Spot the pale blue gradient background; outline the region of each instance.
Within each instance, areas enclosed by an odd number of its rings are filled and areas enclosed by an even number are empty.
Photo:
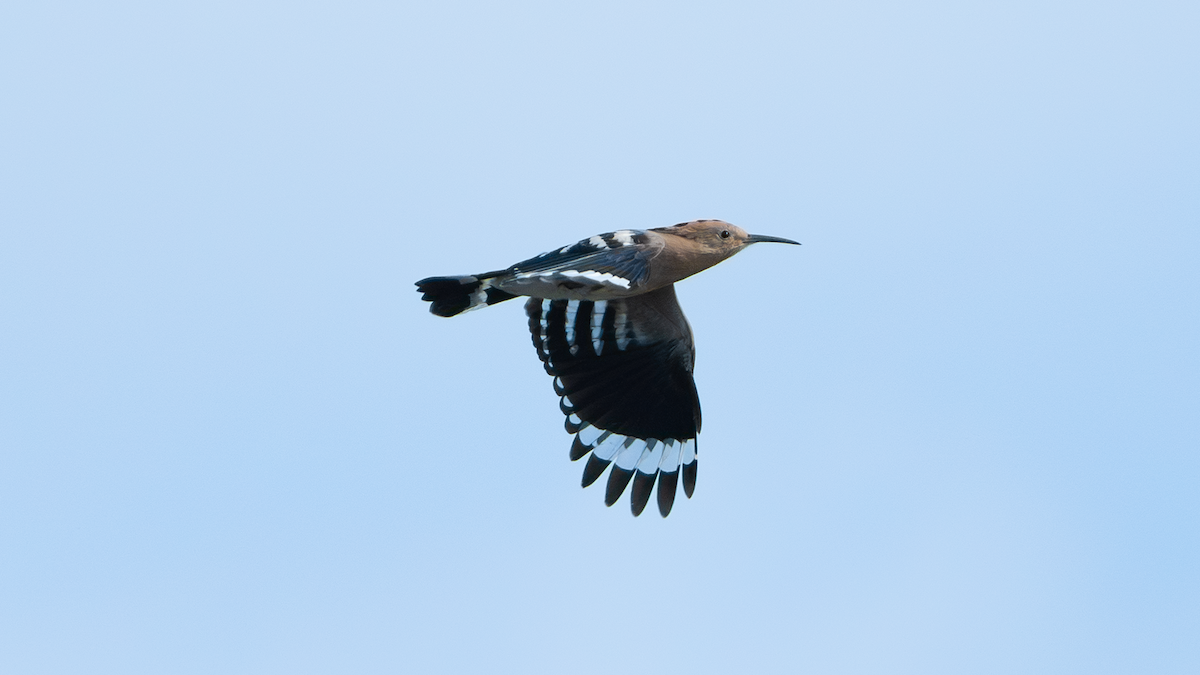
[[[7,673],[436,673],[441,672],[1200,673],[1200,5],[1184,1],[1124,3],[375,3],[10,3],[0,13],[0,671]],[[664,226],[692,218],[724,218],[755,232],[799,239],[804,247],[758,246],[678,287],[699,342],[697,378],[705,412],[698,491],[666,520],[603,507],[601,489],[580,490],[553,390],[531,347],[518,301],[450,320],[430,316],[411,283],[422,276],[489,270],[605,230]]]

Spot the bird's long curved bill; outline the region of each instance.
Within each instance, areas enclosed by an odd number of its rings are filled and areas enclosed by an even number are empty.
[[[747,241],[750,243],[757,243],[768,242],[800,245],[800,243],[784,238],[765,235],[749,235]]]

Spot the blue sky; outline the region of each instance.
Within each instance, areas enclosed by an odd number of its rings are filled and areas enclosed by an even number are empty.
[[[125,3],[25,3],[0,9],[0,206],[0,670],[16,673],[594,672],[1045,673],[1200,672],[1200,430],[1200,265],[1200,10],[1190,3],[359,3]],[[697,382],[704,410],[698,490],[666,519],[603,506],[601,488],[580,489],[556,401],[515,302],[447,320],[430,315],[411,284],[420,277],[491,270],[603,231],[664,226],[695,218],[717,218],[805,245],[755,247],[677,288],[698,340]]]

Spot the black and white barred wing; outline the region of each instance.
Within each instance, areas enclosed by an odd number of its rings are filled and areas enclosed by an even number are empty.
[[[621,230],[594,236],[516,264],[506,269],[472,275],[431,277],[415,282],[424,299],[431,302],[431,312],[440,316],[449,317],[524,295],[536,297],[587,299],[602,299],[636,295],[650,272],[649,264],[661,251],[664,245],[661,236],[637,230]]]
[[[649,262],[663,249],[661,237],[637,230],[621,230],[595,236],[518,263],[503,271],[503,280],[498,284],[507,292],[538,297],[616,297],[634,292],[649,274]]]
[[[642,337],[630,317],[644,296],[606,301],[530,299],[526,305],[533,342],[548,373],[554,376],[568,432],[576,435],[569,455],[573,461],[588,455],[582,481],[584,488],[593,483],[611,465],[604,502],[610,506],[618,500],[632,480],[631,507],[635,516],[643,511],[657,479],[659,512],[665,517],[672,509],[680,472],[687,497],[693,494],[697,469],[696,437],[700,424],[699,400],[692,375],[691,340],[655,340]]]

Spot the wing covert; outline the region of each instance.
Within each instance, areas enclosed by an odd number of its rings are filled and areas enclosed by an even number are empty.
[[[610,290],[626,293],[640,286],[649,276],[649,263],[662,249],[662,237],[637,230],[621,230],[595,236],[518,263],[496,274],[504,275],[503,287],[521,294],[546,295],[542,287],[551,286],[569,290],[595,291]]]

